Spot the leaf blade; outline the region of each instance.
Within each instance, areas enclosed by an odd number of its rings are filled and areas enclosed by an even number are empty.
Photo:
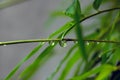
[[[10,70],[12,71],[5,77],[5,80],[8,80],[13,76],[23,63],[33,56],[36,52],[37,53],[44,43],[41,43],[31,51],[30,54],[29,54],[18,63],[13,69],[14,70]]]
[[[96,10],[98,10],[98,9],[100,6],[103,0],[94,0],[93,4],[93,8]]]
[[[72,68],[79,59],[80,59],[81,55],[79,54],[79,50],[77,50],[69,60],[66,65],[60,76],[58,80],[65,80],[66,77]]]
[[[76,47],[76,45],[74,45],[68,52],[66,55],[61,61],[56,69],[50,76],[50,78],[49,76],[47,80],[53,80],[54,77],[57,73],[65,61],[68,59],[72,52]]]
[[[20,75],[19,78],[23,80],[27,80],[32,77],[32,76],[40,66],[40,64],[43,60],[44,59],[49,55],[48,53],[55,47],[53,46],[48,46],[35,60],[32,64],[27,67]]]

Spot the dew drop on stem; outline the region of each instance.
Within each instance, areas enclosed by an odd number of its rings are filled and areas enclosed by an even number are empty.
[[[74,41],[75,44],[78,44],[78,41]]]
[[[86,45],[88,45],[89,47],[90,44],[87,40]]]
[[[7,46],[5,43],[3,46]]]
[[[59,45],[62,47],[66,47],[67,45],[67,41],[63,40],[61,40],[60,42],[59,40]]]
[[[53,41],[49,41],[49,45],[51,46],[54,46],[55,44],[55,42]]]
[[[97,42],[97,44],[100,44],[100,42]]]

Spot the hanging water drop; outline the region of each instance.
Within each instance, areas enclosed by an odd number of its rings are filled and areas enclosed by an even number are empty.
[[[100,42],[97,42],[98,45]]]
[[[100,59],[102,55],[101,54],[97,56],[99,57]]]
[[[59,45],[62,47],[66,47],[67,46],[67,42],[65,40],[61,40],[60,42],[59,40]]]
[[[53,41],[49,41],[49,45],[51,46],[54,46],[55,44],[55,42]]]
[[[78,41],[74,41],[75,44],[78,44]]]
[[[5,43],[3,46],[7,46]]]
[[[86,45],[89,45],[91,43],[87,42],[86,41]]]
[[[89,47],[90,43],[89,42],[86,43]]]

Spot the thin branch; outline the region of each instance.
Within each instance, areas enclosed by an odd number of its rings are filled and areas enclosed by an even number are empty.
[[[38,39],[24,40],[20,40],[12,41],[0,42],[0,46],[9,45],[16,44],[29,43],[43,42],[48,42],[53,41],[53,42],[66,41],[68,42],[73,41],[79,41],[76,39],[65,38],[65,39],[60,40],[62,39]],[[92,42],[97,43],[95,42],[106,43],[113,43],[120,44],[120,42],[118,41],[114,41],[100,40],[84,40],[84,42]]]
[[[84,21],[90,18],[100,14],[103,13],[112,11],[116,10],[120,10],[120,7],[115,7],[117,8],[114,8],[103,10],[93,14],[88,16],[84,18],[78,22],[76,23],[67,30],[64,34],[64,36],[71,30],[76,26],[74,25],[76,25],[83,22]]]
[[[44,42],[57,41],[64,41],[62,40],[69,41],[79,41],[76,39],[72,39],[66,38],[68,39],[61,39],[63,40],[59,39],[37,39],[23,40],[9,41],[4,42],[0,42],[0,46],[5,45],[19,44],[24,43],[29,43],[40,42]],[[64,35],[66,35],[75,25],[84,21],[99,14],[111,11],[116,10],[120,10],[119,6],[118,8],[114,8],[101,11],[100,11],[96,13],[86,17],[78,22],[79,23],[74,24],[72,27],[68,29]],[[98,42],[111,43],[118,43],[116,44],[120,43],[120,42],[116,41],[112,41],[102,40],[83,40],[86,42]]]

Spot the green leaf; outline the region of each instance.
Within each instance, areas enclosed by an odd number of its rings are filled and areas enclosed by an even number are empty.
[[[73,21],[69,21],[71,22],[67,22],[64,26],[60,27],[60,29],[59,29],[50,35],[49,38],[51,38],[55,36],[60,33],[62,33],[62,32],[67,30],[69,28],[75,24],[75,22]]]
[[[112,62],[115,66],[117,61],[118,62],[120,60],[120,56],[118,56],[120,52],[120,48],[119,50],[120,46],[118,46],[118,49],[116,49],[111,60],[111,64]]]
[[[76,47],[76,45],[74,45],[68,52],[66,55],[61,61],[58,66],[55,70],[50,76],[47,80],[53,80],[54,77],[58,72],[64,63],[69,57],[73,51]]]
[[[114,66],[107,64],[108,65],[104,65],[99,75],[98,76],[95,80],[105,80],[105,78],[107,78],[111,73],[113,71],[117,70],[117,68],[118,67]]]
[[[78,41],[78,45],[81,52],[81,54],[84,60],[87,62],[87,56],[84,42],[83,38],[82,29],[82,28],[79,24],[76,24],[76,34]],[[80,5],[79,0],[74,0],[74,4],[75,8],[74,13],[75,11],[74,17],[74,21],[77,23],[79,22],[79,20],[81,13]]]
[[[117,69],[118,68],[109,64],[105,64],[103,65],[102,65],[92,69],[93,70],[88,71],[85,73],[79,76],[77,76],[71,79],[72,80],[85,80],[87,78],[100,72],[99,76],[94,80],[104,80],[105,77],[109,75],[107,74],[109,74],[113,71]]]
[[[69,73],[72,68],[73,66],[74,68],[75,63],[79,60],[80,60],[81,55],[79,54],[79,50],[77,50],[69,60],[66,65],[60,76],[58,80],[65,80],[65,79]]]
[[[48,27],[52,24],[53,20],[54,22],[58,17],[62,18],[60,17],[66,17],[65,12],[61,11],[57,11],[59,10],[55,11],[51,13],[50,14],[49,18],[44,22],[44,25]]]
[[[81,52],[81,54],[84,60],[87,61],[87,56],[86,52],[85,45],[83,38],[81,27],[80,25],[76,25],[76,33],[78,41],[78,45]]]
[[[69,80],[84,80],[90,76],[95,74],[99,72],[100,72],[100,71],[103,67],[104,66],[100,66],[98,67],[91,69],[93,70],[88,71],[85,73],[79,76],[74,77],[71,79]]]
[[[93,8],[97,10],[98,10],[98,9],[100,6],[103,0],[94,0],[93,4]]]
[[[10,79],[16,72],[24,62],[25,62],[29,59],[36,53],[38,52],[43,45],[45,43],[41,43],[33,49],[30,53],[17,64],[13,69],[12,71],[11,69],[11,71],[4,80],[10,80]]]
[[[27,80],[32,77],[32,75],[37,71],[35,70],[39,70],[37,69],[41,66],[40,65],[44,59],[46,59],[47,56],[51,54],[48,53],[50,53],[55,46],[56,45],[52,46],[49,46],[37,57],[33,63],[26,68],[25,69],[20,75],[19,78],[23,80]]]
[[[51,57],[47,57],[51,55],[52,54],[48,54],[51,52],[58,42],[55,42],[54,45],[51,46],[51,45],[46,48],[45,47],[45,51],[44,49],[42,53],[41,51],[41,54],[36,58],[34,62],[30,65],[21,73],[19,78],[23,79],[21,80],[26,80],[32,77],[33,74],[34,76],[34,74],[38,69],[38,67],[39,69],[42,64],[40,63],[45,62],[42,60],[48,61],[46,60]],[[57,37],[61,39],[62,35],[60,35]]]
[[[70,17],[74,19],[74,17],[76,13],[75,11],[77,7],[78,14],[81,16],[82,16],[80,10],[80,5],[78,0],[73,0],[73,3],[66,9],[65,14]],[[79,18],[79,17],[78,16],[78,18]]]
[[[120,12],[119,11],[116,15],[116,16],[113,22],[110,30],[109,36],[110,38],[116,26],[117,21],[118,21],[120,16]]]

